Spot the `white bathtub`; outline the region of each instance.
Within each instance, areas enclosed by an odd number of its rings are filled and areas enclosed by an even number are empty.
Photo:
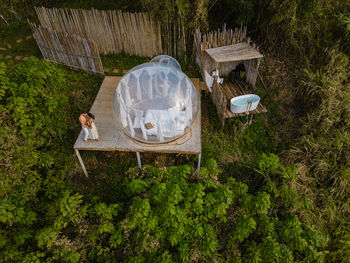
[[[231,99],[230,104],[231,111],[234,113],[243,113],[248,111],[252,111],[256,109],[259,103],[260,99],[261,98],[257,95],[253,94],[248,94],[246,95],[238,96]],[[249,106],[249,101],[251,101],[251,106]]]

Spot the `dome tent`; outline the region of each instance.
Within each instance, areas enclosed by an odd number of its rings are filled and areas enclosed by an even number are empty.
[[[181,70],[181,67],[177,60],[170,56],[166,55],[159,55],[155,57],[149,62],[157,62],[166,65],[174,67],[178,69],[179,70]]]
[[[182,136],[188,131],[196,117],[198,112],[198,98],[196,90],[192,82],[181,70],[179,63],[173,57],[162,55],[154,58],[150,62],[139,65],[130,70],[119,82],[116,87],[113,99],[113,109],[116,119],[120,121],[120,125],[124,132],[131,137],[139,141],[147,143],[165,143],[176,139]]]

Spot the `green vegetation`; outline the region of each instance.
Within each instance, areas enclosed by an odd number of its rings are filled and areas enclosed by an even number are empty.
[[[287,262],[306,257],[311,261],[320,257],[325,243],[320,234],[308,225],[302,225],[299,219],[299,210],[308,204],[309,200],[297,197],[291,184],[297,180],[296,169],[282,166],[275,154],[262,155],[248,166],[237,169],[218,180],[219,169],[215,160],[207,158],[203,169],[200,182],[190,181],[192,169],[189,165],[156,169],[147,165],[140,172],[138,168],[130,168],[123,176],[110,176],[107,183],[111,183],[110,195],[96,195],[102,189],[84,188],[66,178],[77,165],[71,151],[72,140],[71,133],[77,134],[78,127],[72,128],[70,117],[89,101],[69,100],[68,94],[79,96],[84,87],[73,88],[77,81],[85,85],[97,84],[99,80],[56,67],[51,64],[32,58],[27,62],[9,66],[1,62],[1,97],[4,103],[1,129],[2,139],[2,161],[9,164],[2,175],[1,223],[3,228],[1,233],[2,261],[32,261],[49,260],[75,262],[80,261],[121,261],[127,259],[131,261],[194,261],[218,258],[235,261],[256,259],[267,260],[272,257],[276,260]],[[241,172],[260,180],[260,188],[250,189],[247,185],[232,178]],[[276,214],[275,209],[285,209],[284,213]],[[265,251],[267,247],[275,252],[271,255]],[[96,93],[96,86],[86,93]]]
[[[150,58],[134,56],[126,54],[117,54],[115,55],[102,55],[101,58],[102,63],[104,68],[109,68],[110,70],[115,69],[119,69],[119,71],[117,74],[113,73],[110,75],[117,75],[122,76],[123,74],[123,70],[129,70],[134,67],[140,64],[147,62],[149,62]]]
[[[0,47],[7,49],[5,50],[0,50],[0,55],[4,56],[9,55],[13,57],[18,56],[32,56],[41,57],[40,51],[34,39],[32,38],[26,39],[27,36],[32,36],[32,32],[29,25],[26,21],[14,21],[10,26],[6,28],[0,29]],[[21,38],[22,42],[18,43],[15,41],[20,40]],[[12,48],[7,48],[9,44]]]
[[[198,181],[194,175],[195,157],[180,155],[143,154],[144,163],[151,164],[140,169],[135,167],[136,160],[133,154],[113,152],[105,153],[84,152],[83,156],[91,176],[87,180],[82,174],[72,148],[80,129],[77,119],[81,111],[89,109],[102,82],[102,78],[48,63],[32,57],[26,62],[0,59],[0,262],[349,262],[350,256],[350,120],[349,3],[340,0],[286,1],[226,0],[210,1],[154,1],[146,0],[114,3],[87,1],[49,1],[51,6],[111,8],[119,6],[137,11],[143,6],[164,22],[168,19],[184,19],[183,23],[189,31],[198,24],[205,28],[215,29],[227,21],[229,27],[242,22],[247,23],[265,56],[261,64],[256,93],[260,95],[269,113],[255,117],[251,126],[245,119],[229,119],[222,130],[208,94],[202,93],[202,132],[203,166]],[[13,42],[18,38],[27,35],[29,28],[22,20],[32,14],[32,3],[27,1],[2,2],[3,13],[12,25],[0,33],[0,46],[10,43],[13,47],[11,55],[40,55],[33,39],[20,43]],[[101,57],[104,65],[109,68],[128,69],[149,59],[119,54]],[[198,69],[191,63],[180,62],[184,70],[190,77],[198,77]],[[33,4],[45,4],[37,1]]]

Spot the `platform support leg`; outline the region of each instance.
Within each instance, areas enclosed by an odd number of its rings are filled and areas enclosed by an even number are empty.
[[[201,160],[201,154],[198,154],[198,159],[197,174],[197,179],[199,179],[200,168]]]
[[[222,119],[220,121],[221,126],[221,130],[223,130],[225,121],[225,119],[223,116]]]
[[[253,118],[254,114],[251,114],[249,118],[248,124],[251,125]]]
[[[88,178],[88,174],[86,168],[80,155],[79,150],[75,149],[75,152],[77,156],[83,171],[86,177]]]
[[[137,159],[138,165],[139,168],[143,167],[141,166],[141,162],[140,153],[138,152],[136,152]]]

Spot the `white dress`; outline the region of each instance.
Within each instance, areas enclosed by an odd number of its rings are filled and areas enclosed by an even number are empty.
[[[99,135],[96,127],[93,121],[92,124],[92,128],[87,130],[89,130],[89,132],[88,139],[92,140],[96,140],[99,139]]]

